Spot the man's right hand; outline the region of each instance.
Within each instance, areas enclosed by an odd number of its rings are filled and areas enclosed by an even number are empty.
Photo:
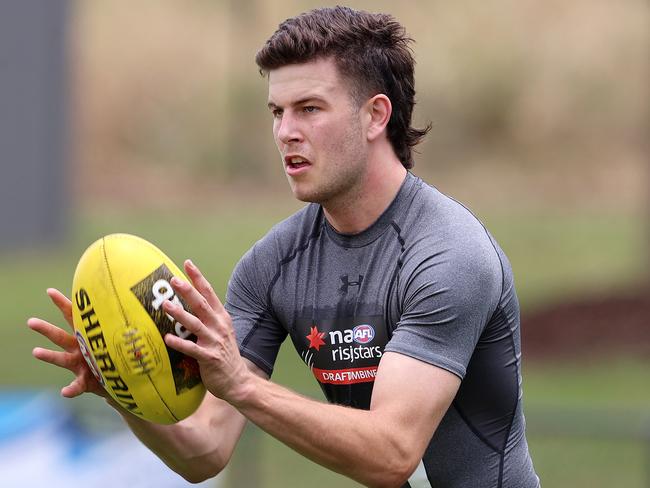
[[[61,395],[68,398],[72,398],[88,392],[107,398],[108,394],[97,380],[89,368],[84,358],[74,335],[44,320],[37,318],[31,318],[26,322],[30,328],[46,337],[55,345],[61,347],[63,351],[54,350],[38,347],[34,348],[32,352],[33,356],[42,361],[70,370],[75,376],[74,380],[68,385],[61,389]],[[72,330],[74,330],[72,316],[72,305],[69,299],[58,290],[49,287],[47,294],[55,305],[60,311]]]

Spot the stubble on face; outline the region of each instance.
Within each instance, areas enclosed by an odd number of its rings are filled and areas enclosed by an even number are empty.
[[[292,185],[295,197],[304,202],[318,203],[325,207],[351,205],[355,199],[356,189],[362,185],[367,166],[366,162],[367,156],[363,146],[362,132],[357,109],[351,106],[345,124],[341,125],[339,137],[333,137],[320,149],[319,154],[317,178],[313,185],[307,186],[301,193],[299,185]]]

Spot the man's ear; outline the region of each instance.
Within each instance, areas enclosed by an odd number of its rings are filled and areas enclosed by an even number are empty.
[[[392,114],[392,105],[389,98],[383,94],[378,94],[368,100],[366,105],[368,117],[367,137],[370,142],[376,139],[384,132]]]

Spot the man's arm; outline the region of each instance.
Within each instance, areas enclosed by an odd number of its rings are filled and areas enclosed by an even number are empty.
[[[159,425],[145,421],[126,411],[112,400],[107,400],[122,416],[136,436],[169,467],[193,484],[215,476],[223,470],[229,461],[246,423],[246,418],[228,403],[215,397],[208,392],[196,412],[180,422],[170,425]],[[266,374],[249,361],[245,360],[253,376],[267,378]]]
[[[230,401],[246,417],[272,435],[303,455],[320,464],[369,486],[395,487],[403,484],[417,467],[432,436],[454,397],[461,380],[453,374],[415,359],[395,353],[387,353],[381,361],[374,385],[370,411],[327,404],[304,398],[269,381],[251,378],[234,393]]]
[[[245,425],[246,419],[231,406],[208,393],[197,411],[185,420],[172,425],[159,425],[142,420],[125,411],[114,402],[94,377],[87,365],[72,334],[42,319],[30,318],[27,325],[33,330],[43,335],[62,350],[55,350],[38,347],[33,350],[34,357],[45,362],[70,370],[74,374],[74,378],[70,384],[62,388],[61,393],[64,397],[73,398],[87,392],[94,393],[105,398],[124,418],[131,429],[141,441],[155,453],[169,466],[189,481],[197,482],[216,475],[225,467],[231,455]],[[48,294],[52,301],[60,310],[68,323],[72,328],[71,303],[59,290],[49,289]],[[265,373],[247,360],[244,365],[253,376],[268,377]]]
[[[198,337],[196,343],[168,334],[165,339],[168,345],[198,360],[204,383],[210,392],[229,403],[261,428],[313,461],[370,486],[401,486],[416,468],[430,439],[452,401],[460,384],[460,378],[445,370],[401,354],[388,353],[382,358],[375,381],[370,410],[360,410],[311,400],[250,373],[239,353],[229,315],[201,277],[198,269],[188,262],[185,268],[194,283],[199,284],[198,290],[181,280],[173,279],[171,284],[186,301],[196,316],[169,302],[164,303],[165,310]]]

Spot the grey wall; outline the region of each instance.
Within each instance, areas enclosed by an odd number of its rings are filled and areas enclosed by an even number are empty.
[[[68,135],[66,33],[69,10],[69,0],[1,0],[0,5],[0,250],[19,247],[44,246],[58,241],[65,232],[67,144]]]

